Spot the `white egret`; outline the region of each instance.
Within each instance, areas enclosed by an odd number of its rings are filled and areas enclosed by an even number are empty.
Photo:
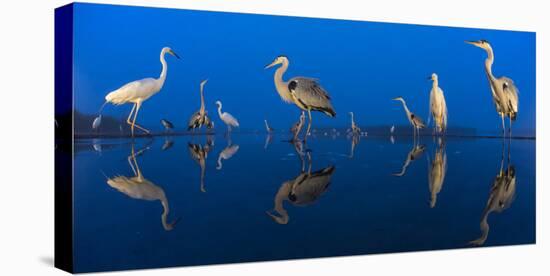
[[[448,113],[447,108],[445,97],[443,91],[438,84],[439,83],[437,74],[434,73],[429,77],[433,82],[432,88],[430,92],[430,112],[435,124],[434,133],[436,132],[441,133],[445,131],[447,127],[447,117]]]
[[[164,47],[160,53],[160,61],[162,65],[162,70],[159,78],[147,78],[131,82],[107,94],[105,98],[106,101],[102,107],[107,103],[111,103],[115,105],[121,105],[127,103],[132,103],[133,106],[126,122],[131,126],[132,137],[134,134],[134,126],[149,134],[150,132],[136,123],[137,116],[143,102],[160,91],[164,84],[167,73],[167,64],[165,60],[165,54],[167,53],[179,58],[177,54],[168,47]],[[133,119],[131,119],[133,114]]]
[[[167,131],[171,131],[173,129],[174,125],[169,121],[165,119],[161,119],[160,123],[164,126],[166,132]]]
[[[227,112],[223,112],[223,114],[221,110],[222,108],[222,104],[219,100],[215,102],[218,107],[218,114],[221,120],[227,125],[228,129],[228,133],[230,133],[232,129],[232,127],[239,127],[239,123],[238,120],[229,113]]]

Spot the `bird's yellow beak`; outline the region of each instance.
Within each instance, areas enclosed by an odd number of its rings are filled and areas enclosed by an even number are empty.
[[[465,41],[465,43],[473,45],[477,47],[480,47],[481,49],[481,43],[478,41]]]
[[[397,100],[395,101],[399,100],[399,97],[391,99],[393,100]]]
[[[265,66],[264,69],[268,69],[276,65],[277,64],[277,60],[276,60],[271,63]]]

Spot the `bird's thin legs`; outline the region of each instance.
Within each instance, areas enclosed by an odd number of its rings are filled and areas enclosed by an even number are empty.
[[[505,128],[504,114],[501,114],[502,126],[502,135],[504,136],[506,135]]]
[[[134,118],[132,124],[132,136],[133,134],[133,128],[134,126],[138,128],[147,133],[150,133],[149,130],[146,129],[135,123],[137,118],[137,116],[141,106],[141,102],[138,102],[136,105],[136,110],[134,116]]]
[[[307,130],[305,134],[304,141],[305,144],[307,140],[307,138],[309,135],[311,127],[312,121],[311,110],[308,109],[309,122],[308,125]]]
[[[133,138],[133,128],[131,119],[135,109],[136,108],[136,104],[134,104],[129,115],[127,119],[127,123],[132,126],[131,129],[131,134]]]
[[[509,132],[508,130],[509,137],[511,140],[512,134],[512,119],[510,115],[509,120]]]

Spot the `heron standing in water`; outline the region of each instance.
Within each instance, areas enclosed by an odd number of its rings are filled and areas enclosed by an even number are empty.
[[[226,112],[221,113],[222,104],[219,100],[215,102],[218,107],[218,113],[221,120],[226,124],[228,129],[227,131],[228,135],[231,131],[233,126],[234,127],[239,127],[239,123],[236,118],[231,115],[230,113]]]
[[[274,129],[270,127],[267,121],[267,120],[264,119],[264,121],[267,133],[273,133],[274,131]]]
[[[200,84],[200,103],[201,101],[200,109],[194,113],[192,115],[189,121],[188,126],[188,130],[189,130],[202,127],[204,125],[209,129],[213,129],[213,123],[206,113],[208,113],[205,108],[204,93],[204,86],[207,82],[209,80],[203,80]]]
[[[433,85],[430,94],[430,112],[435,124],[434,133],[441,133],[445,131],[447,126],[447,115],[448,113],[445,98],[442,89],[438,85],[438,78],[437,74],[433,73],[429,79],[433,80]]]
[[[283,75],[289,67],[289,59],[285,56],[278,56],[273,62],[265,67],[265,69],[281,64],[274,74],[274,81],[276,89],[283,101],[287,103],[293,103],[302,110],[307,111],[309,119],[308,127],[305,136],[304,141],[306,141],[310,131],[312,122],[311,111],[318,111],[323,113],[330,117],[335,117],[336,113],[332,105],[327,91],[322,88],[316,79],[301,77],[295,77],[287,81],[283,81]]]
[[[485,61],[485,69],[487,77],[489,81],[491,91],[494,104],[495,104],[496,110],[502,121],[502,127],[503,135],[505,135],[505,117],[509,117],[509,134],[511,137],[512,121],[516,121],[518,110],[518,105],[519,101],[518,96],[518,90],[514,83],[510,78],[504,77],[496,78],[492,72],[492,67],[494,60],[494,56],[493,49],[487,40],[480,40],[478,41],[466,41],[466,43],[470,44],[483,49],[486,51],[488,56]]]
[[[171,122],[165,119],[161,119],[161,123],[164,127],[166,132],[168,132],[172,130],[174,126],[173,125]]]
[[[137,127],[149,135],[150,131],[142,127],[136,123],[137,116],[143,102],[160,91],[164,84],[167,73],[167,64],[165,60],[165,54],[169,54],[174,56],[179,59],[178,55],[168,47],[164,47],[161,51],[160,56],[160,61],[162,65],[162,70],[159,78],[147,78],[131,82],[123,86],[122,87],[107,94],[105,98],[106,101],[101,108],[100,111],[106,103],[111,103],[115,105],[121,105],[127,103],[132,103],[133,106],[126,122],[131,126],[131,133],[134,137],[134,127]],[[133,114],[133,119],[131,119]]]
[[[416,137],[417,134],[419,134],[419,130],[425,128],[425,125],[420,117],[409,111],[405,101],[402,97],[398,97],[393,99],[394,100],[403,102],[402,103],[408,119],[413,128],[413,137]]]
[[[349,113],[351,117],[351,126],[350,130],[352,135],[359,135],[361,134],[361,130],[356,124],[354,120],[354,114],[353,112],[349,112]]]

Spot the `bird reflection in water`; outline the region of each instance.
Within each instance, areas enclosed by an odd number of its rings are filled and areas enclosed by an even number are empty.
[[[435,154],[433,160],[429,160],[428,156],[429,170],[429,187],[431,196],[430,199],[430,207],[433,208],[435,207],[437,200],[437,195],[441,190],[444,183],[445,177],[447,170],[447,159],[445,147],[445,141],[439,137],[438,142],[438,146]]]
[[[288,212],[284,208],[284,201],[288,201],[295,206],[305,206],[316,202],[321,195],[326,191],[331,181],[331,178],[335,170],[334,165],[314,172],[311,172],[312,167],[311,152],[303,150],[302,142],[296,141],[294,145],[302,164],[301,173],[296,177],[283,183],[275,196],[274,203],[274,210],[265,212],[278,224],[287,224],[289,220]],[[305,170],[305,158],[307,158],[308,166],[307,172]]]
[[[407,169],[411,162],[421,157],[424,152],[426,149],[424,145],[413,144],[413,148],[408,152],[407,158],[403,164],[401,172],[392,174],[396,176],[400,177],[405,175]]]
[[[174,142],[171,138],[166,138],[164,143],[163,144],[161,148],[162,152],[163,151],[170,149],[173,146]]]
[[[509,208],[514,200],[516,191],[516,176],[515,167],[511,164],[509,152],[508,154],[508,162],[506,170],[504,170],[504,142],[503,144],[503,153],[501,159],[501,163],[500,170],[494,180],[486,206],[483,211],[482,217],[480,223],[481,236],[477,239],[469,242],[471,245],[480,246],[484,244],[489,234],[488,216],[493,212],[499,213]]]
[[[354,154],[354,151],[357,144],[359,143],[360,139],[360,135],[353,134],[352,136],[351,134],[351,147],[349,157],[350,159],[353,158]]]
[[[200,173],[200,188],[201,192],[206,192],[205,187],[204,181],[205,181],[206,160],[208,156],[208,153],[212,150],[213,146],[213,141],[211,136],[208,136],[206,144],[204,146],[199,144],[194,144],[190,142],[188,144],[188,149],[191,157],[200,167],[201,172]]]
[[[144,151],[148,149],[147,147],[137,152],[134,149],[134,144],[132,144],[131,154],[128,158],[128,162],[135,176],[132,177],[118,176],[106,179],[108,185],[131,198],[150,201],[154,201],[159,200],[163,207],[163,212],[161,216],[161,221],[163,226],[166,231],[172,230],[179,219],[174,220],[171,224],[166,221],[170,210],[168,200],[163,189],[145,178],[142,173],[137,162],[136,157],[142,155]]]
[[[232,142],[231,141],[230,139],[226,147],[219,153],[217,161],[217,165],[216,169],[219,170],[223,169],[222,168],[222,159],[225,160],[227,160],[233,157],[233,155],[235,155],[239,149],[239,145],[230,143]]]
[[[273,135],[272,133],[268,133],[267,132],[265,141],[264,146],[264,150],[268,150],[267,149],[271,143],[273,139]]]

